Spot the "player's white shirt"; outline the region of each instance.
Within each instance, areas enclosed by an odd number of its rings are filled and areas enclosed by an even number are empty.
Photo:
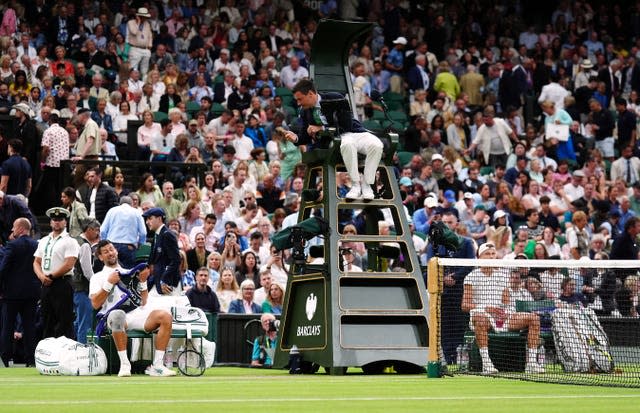
[[[465,277],[464,284],[472,286],[472,301],[477,310],[484,310],[487,306],[502,307],[502,294],[504,290],[508,285],[508,279],[505,270],[498,268],[491,268],[492,273],[489,275],[484,274],[480,268],[475,269]]]

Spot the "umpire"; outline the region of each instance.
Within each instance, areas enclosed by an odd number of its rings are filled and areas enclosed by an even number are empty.
[[[33,366],[36,343],[36,308],[40,292],[40,283],[33,269],[34,253],[37,248],[37,242],[30,237],[31,223],[27,218],[19,218],[14,221],[10,237],[11,241],[6,246],[0,264],[0,289],[4,298],[2,304],[2,327],[0,339],[1,359],[7,367],[9,360],[13,359],[13,336],[15,329],[18,313],[22,319],[25,362],[27,366]]]

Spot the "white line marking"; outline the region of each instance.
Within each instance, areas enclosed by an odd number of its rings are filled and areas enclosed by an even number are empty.
[[[14,400],[4,401],[3,404],[19,406],[26,405],[59,405],[63,404],[82,405],[105,404],[145,404],[154,403],[171,404],[196,403],[200,404],[209,403],[245,403],[249,402],[264,403],[319,402],[334,401],[361,401],[365,402],[392,401],[462,401],[485,400],[525,400],[545,398],[550,399],[616,399],[625,398],[629,399],[640,398],[640,394],[594,395],[542,395],[516,396],[458,396],[430,397],[426,396],[408,397],[329,397],[289,398],[221,399],[166,399],[150,401],[138,399],[126,400],[106,400],[102,399],[88,400],[49,400],[45,401],[39,400],[30,401],[24,400]]]

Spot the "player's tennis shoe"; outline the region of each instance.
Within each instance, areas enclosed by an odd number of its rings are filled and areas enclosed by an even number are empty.
[[[164,377],[175,376],[176,372],[164,366],[160,366],[158,367],[151,365],[145,370],[145,374],[156,377]]]
[[[131,376],[131,366],[123,366],[121,365],[118,375],[118,377],[127,377]]]
[[[545,367],[537,363],[527,363],[526,367],[525,368],[525,373],[530,374],[538,374],[545,373]]]

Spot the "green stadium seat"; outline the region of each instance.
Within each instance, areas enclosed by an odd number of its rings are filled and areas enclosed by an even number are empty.
[[[160,122],[164,119],[166,119],[168,118],[168,114],[167,113],[158,111],[153,113],[154,118],[154,122]]]
[[[215,117],[216,117],[220,116],[225,109],[220,103],[214,102],[212,105],[211,111]]]
[[[382,129],[382,126],[380,122],[376,120],[372,119],[370,120],[366,120],[362,122],[362,125],[366,128],[373,131],[380,130]]]
[[[200,104],[197,102],[193,101],[190,101],[186,102],[186,111],[193,116],[194,115],[199,111],[200,111]]]
[[[386,120],[386,117],[383,111],[374,110],[371,119],[381,121]]]
[[[395,121],[406,122],[408,121],[408,117],[406,113],[403,111],[393,110],[388,112],[389,117],[393,120]]]
[[[403,166],[410,162],[411,158],[416,154],[414,152],[400,151],[398,152],[399,166]]]
[[[480,168],[480,175],[485,176],[487,176],[493,173],[494,173],[494,167],[492,166],[484,166]]]

